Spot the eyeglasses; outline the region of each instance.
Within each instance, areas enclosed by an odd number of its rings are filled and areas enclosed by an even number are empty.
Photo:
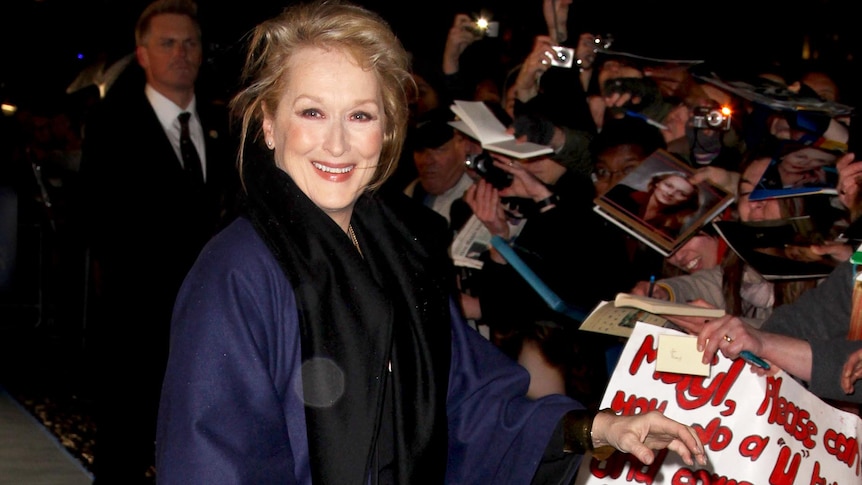
[[[634,165],[635,166],[627,166],[620,170],[610,170],[603,168],[598,168],[593,172],[593,176],[594,180],[610,180],[614,175],[618,174],[622,174],[623,177],[631,173],[638,166]]]

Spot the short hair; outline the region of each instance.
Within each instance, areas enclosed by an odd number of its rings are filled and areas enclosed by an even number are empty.
[[[384,135],[379,164],[369,185],[369,191],[378,188],[394,173],[404,143],[408,117],[408,87],[413,81],[409,71],[410,57],[388,24],[379,14],[344,0],[316,0],[287,7],[281,14],[258,25],[252,30],[241,78],[242,89],[230,100],[231,115],[240,123],[240,148],[238,156],[238,168],[241,175],[246,141],[261,141],[262,125],[264,110],[275,110],[286,87],[288,62],[297,51],[309,47],[344,50],[364,69],[372,71],[378,80],[383,101]]]
[[[147,6],[138,18],[135,29],[135,37],[136,45],[140,46],[144,45],[148,37],[152,20],[155,16],[166,14],[173,14],[184,15],[192,19],[197,29],[198,36],[201,37],[201,30],[197,15],[197,4],[192,0],[156,0]]]

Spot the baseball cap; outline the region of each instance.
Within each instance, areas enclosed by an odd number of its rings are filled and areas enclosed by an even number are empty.
[[[447,123],[455,118],[450,109],[435,108],[423,114],[418,117],[415,124],[408,132],[407,138],[408,144],[413,151],[420,151],[426,149],[432,149],[440,147],[454,137],[454,128]]]

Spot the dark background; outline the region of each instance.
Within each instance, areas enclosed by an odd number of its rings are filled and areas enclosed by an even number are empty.
[[[615,49],[653,57],[706,60],[711,70],[730,77],[757,71],[782,70],[791,73],[805,57],[825,62],[841,78],[842,86],[855,83],[860,37],[849,0],[807,2],[791,6],[787,2],[730,0],[697,3],[672,0],[663,2],[640,2],[636,5],[610,1],[573,3],[569,14],[575,29],[614,34]],[[21,103],[50,102],[63,96],[66,88],[83,68],[102,59],[113,61],[134,50],[133,23],[149,0],[3,0],[0,4],[0,99]],[[407,48],[418,55],[438,59],[455,12],[474,14],[485,12],[515,34],[512,42],[529,49],[533,35],[541,25],[541,0],[451,0],[425,1],[365,0],[360,2],[387,17]],[[199,0],[199,11],[204,32],[206,63],[202,72],[217,89],[230,90],[238,70],[241,36],[259,21],[278,13],[289,1],[255,0]]]

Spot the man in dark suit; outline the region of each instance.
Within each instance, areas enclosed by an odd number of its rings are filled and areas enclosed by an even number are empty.
[[[168,346],[171,312],[178,288],[203,246],[229,218],[238,179],[233,161],[235,147],[230,143],[227,114],[196,97],[195,86],[202,57],[201,32],[192,0],[156,0],[141,14],[136,27],[136,58],[147,82],[109,93],[93,111],[85,126],[81,173],[86,226],[93,269],[91,348],[96,375],[97,431],[94,471],[96,483],[152,483],[156,416]],[[184,141],[180,113],[190,113],[187,132],[191,135]],[[188,155],[183,152],[192,145],[196,153]]]

